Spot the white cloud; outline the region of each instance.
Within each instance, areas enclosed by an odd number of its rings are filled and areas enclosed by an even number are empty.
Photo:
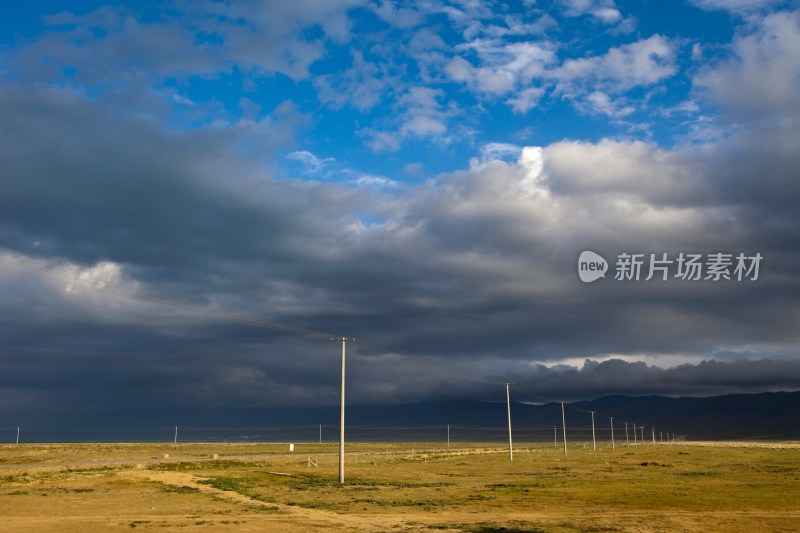
[[[447,114],[438,100],[445,94],[440,90],[433,89],[426,87],[411,87],[399,100],[399,105],[405,108],[403,123],[399,129],[402,136],[408,136],[427,137],[439,135],[447,131],[446,121]]]
[[[312,179],[322,181],[339,181],[355,187],[390,188],[399,188],[399,183],[383,176],[364,173],[352,168],[333,157],[320,158],[311,152],[306,150],[291,152],[286,158],[300,163],[303,174]]]
[[[565,141],[549,145],[545,150],[545,166],[546,180],[551,190],[563,195],[603,195],[610,199],[636,198],[638,202],[644,202],[655,205],[690,197],[701,190],[702,183],[695,179],[697,170],[684,164],[684,159],[679,152],[663,151],[654,144],[637,141],[633,142],[605,139],[597,143],[588,143],[573,141]],[[611,200],[608,205],[612,205],[615,200]],[[685,227],[685,221],[679,225]]]
[[[409,41],[409,46],[412,51],[417,52],[446,49],[447,46],[444,41],[439,35],[429,28],[421,28],[413,34]]]
[[[449,76],[451,80],[459,82],[469,82],[472,77],[472,72],[474,68],[468,61],[460,57],[455,57],[445,66],[445,73]]]
[[[447,129],[446,124],[441,120],[437,118],[423,115],[416,114],[409,117],[401,126],[400,131],[402,136],[428,137],[443,134]]]
[[[367,139],[366,144],[375,151],[393,151],[399,149],[402,143],[409,139],[431,139],[445,143],[449,142],[448,131],[448,121],[456,112],[455,108],[443,106],[439,100],[445,95],[442,90],[425,87],[411,87],[398,99],[396,106],[400,111],[396,120],[398,124],[396,130],[378,130],[370,128],[364,128],[360,133]]]
[[[493,161],[499,161],[514,162],[518,160],[523,148],[515,144],[494,142],[483,145],[480,149],[480,160],[472,159],[470,166],[475,168]]]
[[[404,173],[411,176],[421,176],[425,169],[424,163],[416,162],[412,162],[404,165],[403,170]]]
[[[559,0],[564,10],[564,14],[571,17],[577,17],[586,15],[590,15],[594,17],[604,24],[612,24],[622,20],[622,15],[616,7],[614,0]]]
[[[309,66],[324,55],[325,41],[319,38],[311,40],[304,33],[308,28],[320,27],[326,37],[338,43],[351,40],[349,10],[363,4],[368,0],[297,0],[282,2],[266,0],[231,0],[226,2],[196,2],[183,12],[179,10],[190,3],[179,2],[174,13],[158,22],[138,20],[136,9],[102,7],[85,15],[62,13],[48,18],[46,23],[60,28],[40,39],[18,49],[20,71],[36,81],[62,76],[61,67],[69,65],[75,72],[73,79],[98,84],[131,80],[140,84],[144,78],[159,80],[170,76],[214,75],[236,65],[251,75],[261,76],[279,72],[296,79],[307,78]],[[49,57],[48,63],[39,62],[39,57]]]
[[[389,151],[397,151],[402,144],[403,140],[399,134],[395,131],[377,130],[373,128],[363,128],[359,133],[365,140],[365,144],[372,150],[376,152]]]
[[[319,175],[336,162],[336,158],[320,158],[308,151],[303,150],[292,152],[287,156],[289,159],[297,161],[301,163],[305,171],[313,175]]]
[[[621,20],[622,16],[618,9],[609,7],[603,8],[598,8],[592,11],[592,15],[601,20],[606,24],[610,24]]]
[[[374,107],[380,102],[394,80],[385,68],[374,63],[365,61],[362,51],[352,49],[353,65],[348,69],[335,75],[322,75],[315,77],[314,82],[320,100],[337,109],[349,103],[362,112]]]
[[[172,101],[179,104],[190,106],[194,106],[195,102],[191,100],[191,99],[181,95],[177,94],[173,94],[172,97]]]
[[[491,37],[520,36],[536,36],[545,34],[547,31],[558,28],[558,22],[552,17],[546,13],[541,15],[532,22],[523,21],[521,17],[509,15],[503,18],[503,24],[487,24],[482,29],[482,33]]]
[[[507,100],[506,103],[510,105],[515,113],[524,114],[537,106],[540,99],[545,93],[545,89],[537,87],[529,87],[521,91],[515,96]]]
[[[358,186],[361,187],[386,188],[397,188],[401,185],[398,182],[382,176],[368,175],[362,175],[352,181]]]
[[[409,28],[420,24],[424,19],[423,15],[417,10],[406,8],[399,8],[395,6],[393,1],[384,0],[380,0],[372,6],[373,11],[383,20],[399,28]]]
[[[549,72],[550,76],[559,81],[559,89],[566,92],[570,91],[573,83],[588,82],[599,82],[608,90],[626,90],[634,87],[650,85],[670,76],[677,72],[674,60],[674,46],[667,38],[660,35],[655,35],[646,39],[612,48],[604,55],[565,61],[560,67]]]
[[[627,105],[623,105],[611,99],[607,94],[600,91],[595,91],[586,96],[587,105],[586,107],[588,111],[608,116],[614,118],[618,118],[626,116],[635,111],[634,107]]]
[[[800,10],[792,13],[778,13],[772,14],[759,21],[751,32],[735,36],[732,48],[733,57],[700,72],[694,79],[694,84],[707,96],[740,117],[762,117],[766,114],[796,111],[800,103]]]
[[[692,61],[699,62],[703,60],[703,54],[704,52],[702,44],[698,43],[694,43],[692,46],[691,55]]]
[[[689,0],[698,7],[708,10],[725,10],[738,13],[746,13],[756,11],[776,4],[781,0]]]
[[[478,67],[461,57],[455,57],[445,67],[445,72],[451,80],[464,83],[472,90],[479,93],[495,96],[500,96],[516,91],[520,85],[526,85],[544,73],[545,67],[553,61],[555,55],[548,44],[527,42],[500,44],[495,41],[476,40],[457,47],[459,51],[474,52],[478,57]],[[524,107],[524,101],[520,101],[519,107]],[[530,93],[526,102],[531,103]]]

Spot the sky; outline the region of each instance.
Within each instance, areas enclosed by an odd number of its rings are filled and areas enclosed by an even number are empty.
[[[339,346],[327,339],[291,334],[224,319],[222,311],[365,340],[382,350],[351,346],[348,355],[348,401],[355,403],[393,403],[465,398],[502,401],[507,381],[519,400],[582,399],[612,394],[704,395],[800,389],[800,2],[776,0],[521,0],[514,3],[484,0],[100,1],[0,2],[0,416],[16,420],[54,409],[75,413],[128,409],[329,405],[339,401]],[[168,303],[176,299],[213,312]]]

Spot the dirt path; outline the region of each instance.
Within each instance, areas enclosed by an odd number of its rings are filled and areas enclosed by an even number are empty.
[[[288,517],[293,524],[302,524],[315,527],[329,527],[333,530],[352,531],[381,531],[387,528],[402,527],[406,521],[395,517],[375,515],[368,517],[353,515],[345,515],[324,511],[261,501],[234,491],[222,490],[201,482],[203,478],[184,472],[171,472],[140,470],[118,472],[119,476],[124,478],[143,479],[177,487],[186,486],[194,488],[203,493],[212,495],[233,502],[273,510],[278,509],[284,518]]]

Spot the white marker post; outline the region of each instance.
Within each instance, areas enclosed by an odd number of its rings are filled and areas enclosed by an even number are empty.
[[[16,437],[16,445],[19,445],[20,429],[19,425],[17,428]]]
[[[567,453],[567,446],[566,431],[565,418],[564,403],[563,401],[561,402],[562,420],[563,437],[564,443],[564,454],[566,457]]]
[[[178,426],[175,427],[174,440],[174,444],[177,444],[178,432]]]
[[[613,417],[610,417],[611,436],[612,444],[612,450],[616,449],[615,448],[614,429],[613,421]]]
[[[343,337],[339,339],[342,347],[341,356],[341,382],[340,405],[340,432],[339,455],[339,483],[344,485],[344,454],[345,432],[345,369],[346,347],[347,338]]]
[[[507,402],[508,428],[509,452],[509,457],[510,461],[513,461],[512,431],[511,421],[510,398],[510,393],[509,391],[510,383],[506,383],[505,386],[506,390]]]

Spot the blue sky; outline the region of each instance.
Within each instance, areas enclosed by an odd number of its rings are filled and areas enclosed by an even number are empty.
[[[165,401],[251,406],[260,402],[333,403],[337,399],[329,347],[146,302],[149,293],[309,328],[363,338],[394,353],[391,357],[357,352],[355,402],[382,402],[461,397],[490,398],[496,391],[474,383],[514,381],[521,394],[580,399],[611,393],[707,394],[800,388],[800,294],[796,276],[800,263],[800,6],[793,0],[571,0],[500,2],[483,0],[175,1],[157,2],[0,2],[0,261],[1,394],[32,412],[56,398],[66,406],[130,407],[145,395]],[[586,249],[612,260],[621,253],[762,255],[758,280],[617,282],[611,277],[586,285],[577,278],[576,259]],[[125,299],[63,283],[62,272],[128,295]]]
[[[697,135],[708,135],[719,112],[714,102],[704,98],[692,80],[714,61],[726,58],[734,31],[765,10],[779,8],[782,2],[624,2],[580,0],[545,2],[423,2],[400,5],[369,2],[300,3],[248,20],[243,13],[259,4],[139,2],[106,5],[102,2],[4,4],[3,43],[10,55],[41,52],[47,42],[52,48],[26,65],[32,78],[78,88],[100,99],[112,92],[147,90],[150,101],[140,103],[147,114],[158,99],[160,119],[177,131],[245,120],[271,120],[282,106],[290,106],[299,119],[294,140],[272,162],[281,178],[335,179],[344,168],[346,177],[365,175],[405,182],[464,167],[489,143],[542,146],[565,139],[595,141],[606,137],[647,140],[666,147],[697,141]],[[292,155],[299,150],[327,163],[328,174]],[[179,47],[173,64],[158,49],[160,37]],[[277,28],[280,45],[274,52],[262,53]],[[135,82],[125,74],[141,69]],[[98,52],[83,57],[79,50]],[[191,59],[208,54],[203,62]]]

